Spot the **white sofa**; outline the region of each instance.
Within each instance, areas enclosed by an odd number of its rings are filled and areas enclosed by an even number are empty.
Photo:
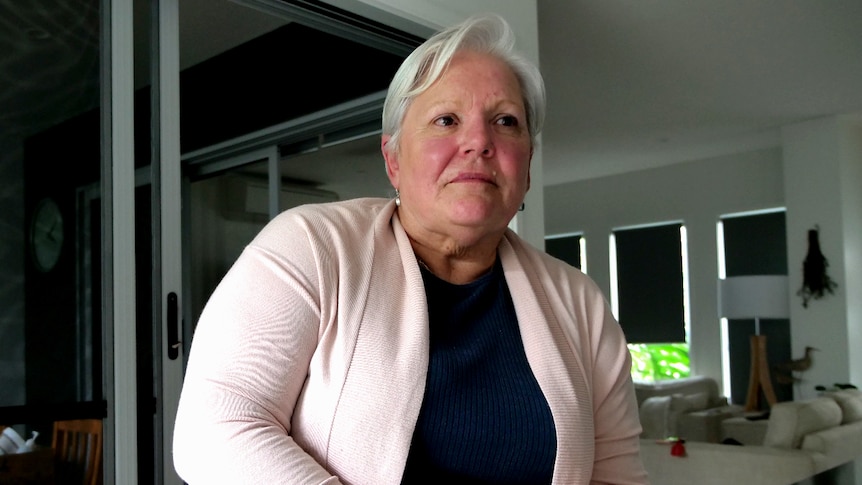
[[[718,384],[714,379],[704,376],[694,376],[682,379],[652,382],[634,382],[642,430],[641,438],[660,439],[671,437],[680,437],[688,441],[720,442],[721,437],[721,422],[728,418],[742,415],[744,409],[740,406],[729,405],[726,398],[720,394]]]
[[[686,457],[671,456],[669,444],[647,439],[641,439],[641,451],[643,460],[653,485],[717,485],[734,484],[787,485],[800,482],[862,456],[862,392],[854,389],[825,394],[810,400],[777,403],[771,408],[762,445],[737,445],[695,442],[685,442]]]

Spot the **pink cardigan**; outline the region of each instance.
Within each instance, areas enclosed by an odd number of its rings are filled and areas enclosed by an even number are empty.
[[[196,329],[176,421],[173,448],[175,466],[181,477],[192,485],[222,483],[399,485],[422,400],[428,361],[428,314],[420,270],[391,200],[368,198],[292,209],[280,215],[262,230],[226,275],[207,303]],[[647,484],[639,453],[640,427],[630,372],[630,359],[622,333],[597,286],[582,273],[533,248],[509,230],[501,242],[498,250],[512,295],[528,360],[553,413],[558,443],[553,484]]]

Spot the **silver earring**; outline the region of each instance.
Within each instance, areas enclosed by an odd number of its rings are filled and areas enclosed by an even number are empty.
[[[525,207],[525,203],[523,201],[522,204],[520,206],[518,210],[520,211],[524,211]]]
[[[395,194],[395,203],[397,207],[400,207],[401,205],[400,193],[398,189],[396,189]]]

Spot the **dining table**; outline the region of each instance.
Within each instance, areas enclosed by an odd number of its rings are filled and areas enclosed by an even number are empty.
[[[43,485],[54,484],[55,465],[53,449],[49,447],[38,447],[32,451],[14,454],[0,454],[0,484],[7,485]]]

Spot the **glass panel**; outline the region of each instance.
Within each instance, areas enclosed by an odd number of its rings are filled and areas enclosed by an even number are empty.
[[[101,158],[100,95],[100,1],[82,0],[73,4],[34,2],[6,2],[0,8],[0,42],[4,53],[0,62],[0,426],[11,426],[6,435],[17,434],[30,452],[18,459],[31,474],[51,474],[52,437],[56,421],[79,418],[103,419],[106,414],[103,387],[100,266],[100,209],[98,199]],[[0,483],[14,482],[8,468],[0,469]]]
[[[632,378],[639,382],[650,382],[690,377],[689,343],[667,343],[665,344],[627,344],[632,357]]]
[[[261,182],[259,173],[266,173],[266,162],[259,162],[193,182],[190,191],[190,247],[195,249],[189,252],[190,288],[189,299],[196,322],[210,294],[245,246],[263,227],[267,220],[267,187],[265,177]]]

